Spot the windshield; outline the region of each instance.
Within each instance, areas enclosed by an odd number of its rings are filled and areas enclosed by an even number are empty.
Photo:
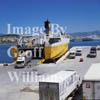
[[[70,53],[70,55],[75,55],[75,53]]]
[[[91,48],[91,51],[96,51],[96,48]]]
[[[17,64],[21,64],[25,62],[24,61],[17,61]]]
[[[91,51],[90,53],[97,53],[95,51]]]
[[[77,52],[81,52],[81,50],[77,50]]]

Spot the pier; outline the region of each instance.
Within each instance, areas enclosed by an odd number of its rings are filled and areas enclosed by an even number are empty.
[[[76,56],[76,58],[74,59],[70,59],[67,57],[61,58],[61,60],[57,63],[43,64],[36,66],[26,67],[22,69],[15,69],[14,66],[2,66],[1,64],[0,69],[0,100],[14,100],[12,99],[17,100],[39,100],[38,82],[32,83],[34,82],[27,82],[25,83],[21,82],[17,83],[15,82],[11,82],[11,81],[8,75],[8,72],[14,71],[19,73],[20,72],[24,72],[22,71],[28,72],[26,71],[31,72],[36,72],[39,78],[40,77],[44,75],[48,76],[53,74],[62,70],[73,70],[78,71],[76,72],[80,75],[80,79],[82,80],[85,74],[93,62],[94,63],[100,63],[100,50],[97,50],[97,54],[96,58],[88,58],[87,55],[89,54],[91,46],[81,46],[82,50],[82,56]],[[79,94],[76,94],[74,98],[74,100],[78,100],[83,99],[80,97],[83,97]],[[80,47],[78,47],[74,47],[70,49],[76,50],[74,49],[78,48]],[[81,61],[80,63],[80,59],[83,59],[82,63]],[[79,91],[81,91],[80,88]]]

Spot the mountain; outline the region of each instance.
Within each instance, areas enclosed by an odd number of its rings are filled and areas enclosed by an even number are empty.
[[[100,30],[95,30],[97,31],[87,32],[80,32],[68,33],[69,35],[74,36],[84,36],[95,35],[100,36]]]
[[[15,34],[0,34],[0,37],[19,37],[19,35]]]

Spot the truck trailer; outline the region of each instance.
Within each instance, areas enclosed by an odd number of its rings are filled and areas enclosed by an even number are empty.
[[[100,100],[100,63],[95,63],[97,64],[92,64],[91,66],[85,75],[83,81],[83,100]]]
[[[39,83],[39,97],[40,99],[38,100],[64,100],[69,97],[69,96],[75,92],[80,85],[80,78],[78,74],[77,75],[76,71],[75,71],[69,70],[71,71],[61,71],[48,77],[40,82]]]

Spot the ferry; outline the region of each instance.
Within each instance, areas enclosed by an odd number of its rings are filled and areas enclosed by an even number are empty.
[[[18,52],[21,50],[27,51],[28,50],[34,50],[34,49],[36,46],[41,47],[43,47],[43,51],[42,53],[43,55],[41,59],[38,63],[38,64],[42,64],[43,62],[47,62],[54,61],[64,55],[68,50],[68,46],[70,42],[70,40],[66,33],[64,33],[60,32],[56,34],[54,33],[52,33],[50,25],[50,22],[48,20],[44,22],[44,25],[45,29],[44,34],[43,34],[39,36],[34,37],[33,35],[33,39],[30,39],[33,41],[29,42],[29,40],[24,47],[22,43],[24,42],[21,41],[22,39],[22,36],[20,41],[19,39],[20,42],[19,42],[17,47],[19,51]],[[33,51],[32,53],[34,54]],[[38,57],[37,58],[38,60]]]
[[[45,23],[46,35],[48,38],[48,40],[45,44],[44,50],[45,52],[45,60],[57,59],[66,53],[68,49],[69,39],[65,33],[59,33],[55,35],[54,33],[53,35],[49,29],[50,29],[50,22],[47,20]],[[48,30],[50,31],[47,31]]]

